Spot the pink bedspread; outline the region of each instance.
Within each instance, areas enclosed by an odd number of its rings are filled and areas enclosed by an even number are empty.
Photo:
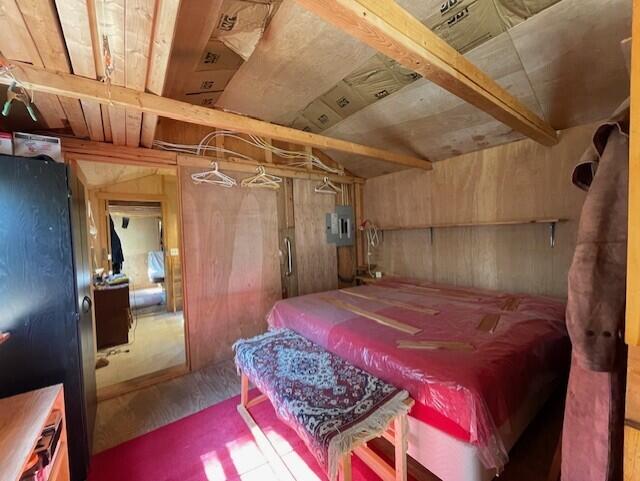
[[[289,328],[363,369],[396,386],[407,390],[417,403],[412,415],[458,438],[476,444],[485,467],[500,470],[509,459],[497,429],[519,408],[526,397],[558,379],[567,370],[570,348],[564,320],[565,302],[552,298],[437,285],[403,278],[387,278],[373,285],[320,293],[279,301],[268,316],[270,326]],[[398,340],[415,341],[459,341],[470,345],[471,351],[448,349],[432,350],[398,348]],[[410,335],[353,312],[352,307],[384,316],[421,329],[421,333]],[[478,327],[489,314],[500,315],[492,333]]]

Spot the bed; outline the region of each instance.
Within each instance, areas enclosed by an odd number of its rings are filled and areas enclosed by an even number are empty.
[[[409,454],[430,471],[445,481],[485,481],[493,478],[507,463],[509,450],[555,388],[565,378],[570,356],[570,345],[565,326],[563,301],[553,298],[438,285],[406,278],[386,278],[375,284],[314,294],[283,300],[275,304],[268,317],[269,326],[289,328],[381,379],[407,390],[417,402],[410,415]]]

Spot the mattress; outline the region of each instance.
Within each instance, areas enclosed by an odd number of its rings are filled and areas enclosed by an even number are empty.
[[[569,363],[570,347],[564,320],[565,302],[553,298],[439,285],[403,278],[388,278],[376,284],[286,299],[275,304],[268,317],[270,326],[290,328],[357,366],[386,381],[407,390],[416,401],[412,416],[426,425],[471,447],[486,470],[500,471],[507,461],[509,446],[500,432],[530,399],[531,393],[543,391],[565,373]],[[407,348],[405,343],[439,343],[446,347],[435,350]]]

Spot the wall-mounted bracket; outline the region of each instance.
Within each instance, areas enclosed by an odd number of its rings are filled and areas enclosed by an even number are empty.
[[[550,243],[550,247],[553,248],[555,247],[555,242],[556,226],[556,222],[550,222],[549,225],[549,232],[550,236],[549,239]]]

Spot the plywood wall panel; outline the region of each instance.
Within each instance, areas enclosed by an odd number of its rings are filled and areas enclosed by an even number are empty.
[[[230,359],[232,355],[231,346],[235,340],[256,335],[266,329],[266,315],[281,294],[278,246],[278,228],[275,192],[261,189],[224,189],[205,184],[195,185],[189,176],[198,169],[180,168],[180,187],[182,208],[184,267],[183,277],[186,287],[186,308],[189,321],[189,338],[191,369],[198,369],[206,365]]]
[[[318,194],[313,191],[317,182],[298,179],[293,179],[293,186],[295,227],[296,257],[299,296],[338,288],[337,255],[336,245],[326,243],[325,222],[325,214],[335,211],[336,200],[334,196]]]
[[[433,172],[408,170],[368,180],[364,189],[365,216],[379,225],[406,226],[435,223],[485,222],[540,218],[564,218],[569,220],[556,226],[556,247],[549,246],[549,229],[546,224],[435,229],[432,244],[428,230],[386,231],[374,258],[384,272],[430,279],[440,282],[523,292],[565,296],[567,291],[566,280],[574,249],[577,224],[585,194],[571,184],[572,169],[590,143],[595,124],[562,131],[559,144],[553,147],[544,147],[529,140],[525,140],[464,155],[435,164]]]

